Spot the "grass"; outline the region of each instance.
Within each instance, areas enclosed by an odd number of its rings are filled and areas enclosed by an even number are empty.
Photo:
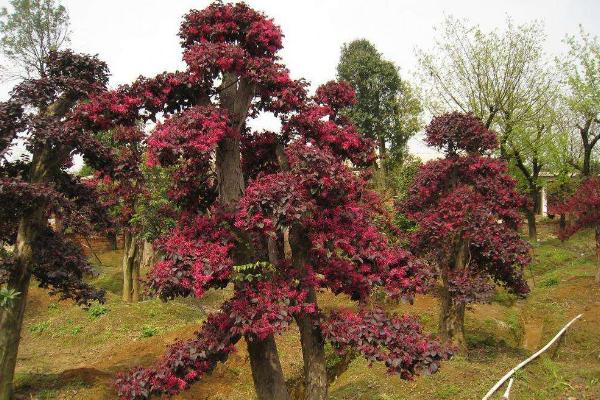
[[[552,350],[516,374],[510,397],[521,400],[554,399],[600,399],[600,287],[594,284],[595,260],[592,232],[580,232],[564,244],[550,234],[553,227],[544,225],[539,227],[541,240],[534,245],[534,261],[525,273],[533,290],[528,298],[520,299],[501,289],[497,290],[490,304],[475,305],[466,313],[466,326],[469,351],[443,364],[439,373],[407,382],[387,374],[385,367],[357,357],[330,388],[330,399],[335,400],[476,399],[481,397],[502,375],[548,341],[574,315],[583,312],[585,317],[571,328],[556,351]],[[121,299],[120,251],[98,251],[101,262],[96,265],[100,275],[92,281],[107,290],[107,303],[84,310],[68,302],[59,302],[34,285],[30,290],[18,363],[17,385],[19,394],[26,399],[112,400],[117,397],[110,386],[115,374],[139,365],[149,365],[163,353],[166,346],[176,340],[191,337],[208,313],[217,309],[231,291],[209,291],[201,301],[179,300],[163,303],[156,299],[149,299],[133,304],[125,304]],[[255,398],[249,364],[244,345],[240,343],[239,348],[225,364],[219,365],[211,375],[175,399],[243,400]],[[427,331],[434,332],[437,326],[437,299],[432,296],[418,296],[414,305],[387,303],[380,299],[380,304],[392,312],[408,312],[418,316]],[[301,352],[297,328],[276,338],[285,376],[297,376],[302,370]],[[346,297],[321,292],[319,302],[324,309],[353,305]]]

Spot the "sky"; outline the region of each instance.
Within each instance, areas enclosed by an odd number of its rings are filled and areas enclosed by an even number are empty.
[[[600,0],[505,0],[501,1],[463,0],[248,0],[248,4],[273,18],[285,35],[281,56],[294,78],[305,77],[314,87],[334,78],[341,46],[345,43],[361,37],[370,40],[386,58],[396,63],[404,79],[412,80],[417,66],[416,49],[432,49],[436,37],[435,28],[448,15],[467,19],[485,30],[502,29],[508,15],[518,24],[538,20],[544,23],[547,35],[546,50],[551,58],[566,53],[566,47],[562,41],[566,34],[576,34],[580,23],[589,34],[600,36]],[[140,75],[151,76],[161,72],[184,68],[177,33],[183,15],[191,9],[202,9],[211,2],[203,0],[63,0],[71,19],[71,47],[77,51],[96,54],[109,65],[111,72],[111,86],[130,82]],[[429,159],[435,152],[426,148],[418,136],[409,143],[411,151]],[[0,98],[6,98],[11,86],[0,84]],[[6,6],[9,0],[0,0],[0,6]]]

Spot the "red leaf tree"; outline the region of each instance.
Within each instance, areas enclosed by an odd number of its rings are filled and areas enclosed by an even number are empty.
[[[72,110],[79,101],[104,90],[107,79],[107,66],[95,57],[65,51],[51,53],[47,61],[48,71],[44,77],[24,81],[14,88],[8,101],[0,104],[0,286],[14,295],[8,306],[0,309],[0,399],[13,398],[12,383],[28,287],[32,276],[53,294],[72,299],[78,304],[86,305],[95,300],[103,301],[103,292],[88,285],[83,278],[93,272],[77,244],[58,231],[51,229],[48,221],[50,216],[59,216],[65,225],[80,234],[105,227],[108,221],[95,192],[67,172],[74,153],[82,153],[89,164],[108,173],[116,173],[112,152],[96,140],[92,132],[80,129]],[[30,157],[6,157],[13,152],[15,139],[20,139],[30,153]]]
[[[164,115],[147,140],[149,163],[171,171],[170,199],[179,211],[177,227],[156,242],[165,258],[156,264],[148,277],[150,288],[165,300],[180,296],[200,297],[210,288],[235,287],[232,297],[222,304],[220,311],[209,316],[193,339],[174,344],[154,367],[135,370],[118,378],[117,388],[122,399],[144,399],[159,393],[175,394],[212,371],[218,362],[225,361],[240,339],[246,340],[258,399],[289,399],[274,337],[295,321],[300,329],[304,363],[306,399],[326,399],[328,386],[324,345],[327,340],[340,352],[355,350],[371,360],[385,362],[389,370],[407,379],[420,372],[434,372],[449,353],[433,342],[409,316],[389,316],[379,310],[367,310],[366,303],[373,290],[384,288],[391,296],[409,299],[428,287],[428,270],[383,233],[390,223],[377,196],[367,189],[368,168],[374,160],[373,143],[362,136],[339,111],[354,101],[354,93],[348,84],[330,82],[320,87],[312,98],[307,96],[304,82],[292,80],[276,54],[282,46],[280,29],[269,19],[242,3],[236,5],[216,3],[203,10],[187,13],[180,31],[187,70],[176,73],[166,73],[98,96],[79,109],[82,124],[96,130],[131,125],[142,119],[153,119],[159,112]],[[317,303],[317,291],[326,289],[357,301],[362,311],[322,312]],[[248,121],[264,111],[279,117],[283,124],[280,132],[255,132],[249,128]]]
[[[505,163],[486,154],[498,147],[495,133],[489,130],[474,115],[455,112],[435,117],[426,129],[426,139],[428,144],[444,151],[444,158],[427,162],[421,168],[405,202],[401,206],[401,210],[419,225],[412,237],[413,250],[437,266],[442,284],[439,330],[442,337],[464,348],[466,344],[464,334],[464,312],[467,304],[486,300],[494,287],[494,282],[519,295],[525,295],[529,290],[522,274],[523,267],[530,262],[529,245],[521,239],[517,230],[521,220],[519,209],[525,201],[515,190],[515,182],[509,177]]]
[[[596,251],[598,259],[598,268],[595,278],[596,283],[600,283],[600,177],[594,176],[583,181],[573,194],[562,202],[551,207],[552,214],[568,215],[573,218],[567,225],[563,226],[559,229],[559,238],[564,241],[582,229],[590,228],[594,228],[595,232]]]

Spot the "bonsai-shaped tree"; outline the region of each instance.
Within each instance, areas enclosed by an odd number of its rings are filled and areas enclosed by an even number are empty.
[[[426,142],[444,152],[445,158],[430,161],[422,166],[409,192],[408,197],[401,205],[401,211],[417,223],[418,228],[411,238],[414,251],[437,266],[442,283],[439,331],[442,338],[452,341],[460,347],[466,347],[464,332],[464,312],[467,304],[486,300],[494,287],[493,281],[520,295],[525,295],[529,290],[522,274],[523,268],[530,262],[529,245],[521,239],[517,230],[521,220],[519,210],[525,200],[515,191],[515,182],[508,176],[506,164],[501,160],[485,155],[498,147],[495,133],[489,130],[474,115],[455,112],[435,117],[426,129]]]
[[[596,251],[598,258],[598,269],[595,276],[596,283],[600,283],[600,177],[595,176],[588,178],[582,182],[572,195],[559,204],[554,205],[551,209],[552,213],[572,216],[570,223],[560,227],[559,232],[559,238],[564,241],[580,230],[588,228],[594,228],[595,232]]]
[[[0,249],[0,289],[9,300],[0,310],[0,400],[13,399],[12,385],[27,294],[31,276],[35,277],[41,287],[49,288],[51,294],[60,294],[61,298],[69,298],[81,305],[87,305],[94,300],[103,300],[103,292],[95,289],[83,281],[83,276],[93,272],[79,246],[60,232],[52,230],[48,222],[51,215],[60,217],[66,227],[70,227],[74,232],[87,234],[95,228],[105,227],[107,219],[93,190],[81,183],[78,178],[66,173],[74,153],[82,153],[89,164],[106,173],[118,173],[110,151],[95,139],[91,132],[80,129],[73,115],[73,109],[78,101],[103,90],[107,81],[107,66],[95,57],[65,51],[51,53],[46,61],[47,73],[43,78],[26,80],[14,88],[8,101],[0,104]],[[13,153],[15,139],[22,140],[30,156],[19,157]]]
[[[83,127],[102,130],[128,126],[163,115],[147,140],[148,162],[171,172],[170,199],[178,213],[177,226],[156,242],[164,258],[155,265],[149,276],[149,287],[165,300],[180,296],[200,297],[210,288],[234,287],[233,296],[222,304],[220,311],[209,316],[193,339],[174,344],[154,367],[133,371],[119,378],[116,385],[122,399],[142,399],[161,393],[174,394],[211,372],[219,361],[225,361],[240,339],[246,340],[256,392],[259,399],[289,399],[274,337],[295,320],[300,328],[305,371],[306,399],[326,399],[328,386],[324,346],[326,340],[342,353],[352,348],[373,361],[384,361],[390,370],[406,379],[421,371],[434,372],[447,353],[421,331],[420,326],[408,316],[387,316],[383,311],[366,309],[366,302],[373,289],[384,288],[392,296],[409,298],[427,287],[428,275],[421,264],[385,236],[386,216],[375,194],[367,190],[368,168],[374,160],[373,142],[361,136],[339,112],[355,100],[350,86],[333,82],[320,87],[314,97],[307,97],[304,82],[292,80],[276,54],[282,46],[280,29],[270,19],[242,4],[215,3],[205,9],[186,14],[180,32],[187,69],[182,72],[162,74],[152,79],[141,78],[131,85],[98,96],[79,109]],[[317,305],[317,291],[326,289],[349,296],[362,306],[359,312],[344,310],[324,314]],[[282,119],[281,132],[255,132],[248,127],[248,120],[266,111]]]

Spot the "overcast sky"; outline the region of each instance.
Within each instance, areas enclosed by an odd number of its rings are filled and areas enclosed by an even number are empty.
[[[301,0],[249,0],[251,6],[264,12],[280,25],[285,36],[282,57],[295,78],[304,77],[315,86],[334,78],[341,45],[356,38],[365,38],[373,42],[384,55],[398,65],[404,78],[411,79],[416,66],[415,48],[429,49],[433,46],[436,26],[447,14],[469,19],[473,23],[479,24],[484,30],[501,29],[508,15],[517,23],[539,20],[544,23],[548,35],[547,52],[552,56],[564,53],[565,47],[562,41],[567,33],[577,33],[579,23],[591,34],[600,36],[600,0],[507,0],[499,1],[465,0]],[[71,19],[71,47],[78,51],[96,54],[110,66],[112,86],[131,81],[140,75],[152,76],[158,73],[183,68],[177,33],[182,16],[190,9],[202,9],[211,1],[194,0],[63,0]],[[423,153],[428,151],[414,139],[411,144],[413,151]],[[0,97],[5,98],[10,86],[2,85]],[[8,0],[0,0],[0,5],[7,6]]]

